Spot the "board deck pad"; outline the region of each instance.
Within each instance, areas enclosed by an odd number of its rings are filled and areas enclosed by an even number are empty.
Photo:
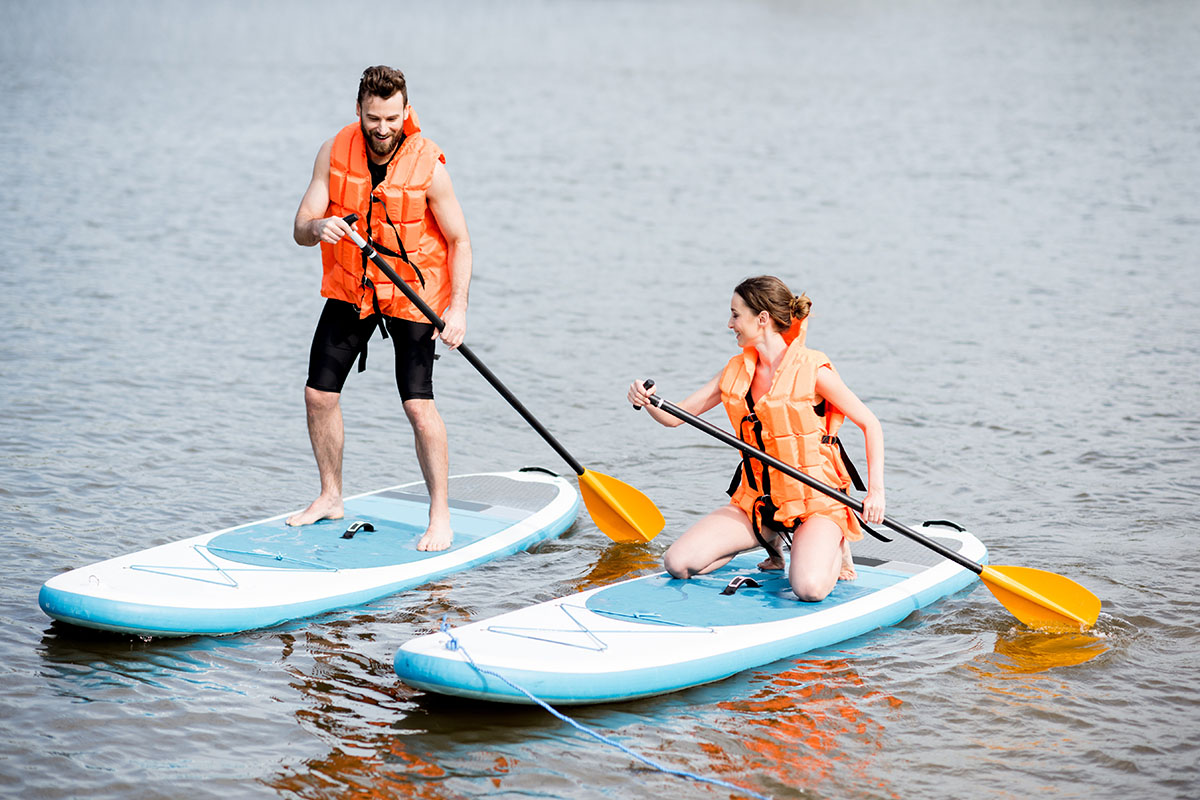
[[[422,481],[345,499],[345,517],[294,528],[286,525],[287,514],[159,546],[64,573],[44,583],[38,602],[52,618],[80,626],[151,636],[235,633],[373,600],[518,551],[538,541],[561,534],[574,523],[580,500],[575,485],[545,470],[451,476],[449,484],[453,545],[446,551],[428,552],[415,549],[428,524],[428,495]]]
[[[304,527],[289,527],[282,518],[249,525],[218,535],[208,542],[207,549],[233,562],[282,568],[357,569],[410,563],[438,556],[438,552],[417,551],[415,545],[427,527],[428,495],[410,488],[403,490],[389,490],[345,501],[345,519],[321,521]],[[497,476],[486,476],[489,480],[465,482],[460,477],[452,481],[450,507],[455,549],[459,549],[499,532],[528,517],[551,501],[558,491],[555,486],[537,483],[531,484]],[[375,531],[358,530],[350,540],[341,535],[355,521],[371,522]]]
[[[639,619],[652,624],[716,627],[790,619],[823,610],[828,605],[799,602],[790,587],[786,574],[757,571],[755,565],[763,556],[756,554],[748,558],[744,557],[712,573],[684,581],[662,574],[646,580],[615,585],[593,595],[587,600],[586,608],[598,614],[623,615],[635,610],[642,614]],[[840,581],[827,599],[827,604],[841,604],[897,583],[909,575],[860,565],[858,579],[851,582]],[[730,580],[740,575],[752,577],[760,586],[741,586],[735,595],[722,595]],[[650,608],[654,610],[655,617],[644,616]],[[725,608],[735,613],[721,614]]]

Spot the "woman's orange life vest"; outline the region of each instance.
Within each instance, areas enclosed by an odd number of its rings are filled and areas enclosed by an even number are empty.
[[[844,414],[827,402],[820,403],[824,414],[819,413],[815,378],[820,367],[834,368],[824,353],[804,347],[807,320],[796,322],[783,334],[788,346],[768,391],[755,401],[752,412],[748,396],[758,360],[757,350],[750,346],[730,360],[720,376],[721,399],[735,431],[741,439],[826,484],[844,491],[851,486],[851,477],[845,466],[836,435],[844,420]],[[739,473],[741,482],[732,493],[732,502],[744,510],[759,530],[763,512],[774,508],[773,520],[787,528],[815,514],[837,521],[848,540],[857,541],[863,536],[855,515],[843,504],[774,469],[767,470],[759,460],[747,456]]]
[[[425,200],[437,162],[446,160],[438,145],[421,135],[416,112],[411,109],[404,125],[405,138],[389,164],[384,179],[372,190],[366,147],[359,122],[348,125],[334,137],[330,157],[329,202],[328,215],[344,216],[357,212],[361,220],[355,226],[367,225],[367,238],[405,281],[437,314],[443,315],[450,302],[451,292],[446,240]],[[321,296],[348,302],[358,307],[361,319],[378,311],[387,316],[422,322],[429,321],[360,250],[348,236],[335,244],[321,243],[323,274]]]

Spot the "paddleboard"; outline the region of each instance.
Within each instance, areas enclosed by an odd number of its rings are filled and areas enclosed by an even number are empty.
[[[593,589],[407,641],[394,657],[395,672],[407,684],[430,692],[498,702],[531,703],[520,688],[553,705],[615,702],[671,692],[710,682],[811,649],[825,647],[901,621],[914,611],[969,586],[978,576],[908,539],[891,542],[867,539],[852,546],[858,579],[840,582],[826,599],[815,604],[798,601],[783,573],[757,570],[762,551],[742,553],[718,571],[688,580],[673,579],[664,572]],[[972,559],[983,563],[987,550],[975,536],[955,526],[940,526],[928,536]]]
[[[575,521],[580,496],[571,482],[537,467],[518,471],[452,476],[449,481],[450,509],[455,541],[449,551],[423,552],[414,549],[428,522],[428,495],[423,482],[404,484],[345,499],[345,518],[296,528],[285,525],[287,514],[170,543],[69,571],[44,582],[39,595],[39,606],[54,619],[84,627],[149,636],[179,636],[232,633],[271,626],[284,621],[358,605],[515,552],[565,531]]]

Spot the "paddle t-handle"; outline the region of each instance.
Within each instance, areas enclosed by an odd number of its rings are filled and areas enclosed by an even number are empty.
[[[652,388],[656,383],[651,379],[646,379],[643,384],[643,388],[648,389]],[[640,411],[641,407],[634,405],[633,408],[636,411]]]

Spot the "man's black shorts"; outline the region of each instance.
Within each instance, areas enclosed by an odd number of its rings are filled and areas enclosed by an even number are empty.
[[[376,315],[360,320],[358,310],[353,304],[328,298],[315,331],[310,352],[307,386],[322,391],[340,393],[354,363],[378,326]],[[395,350],[395,368],[397,385],[402,401],[413,399],[433,399],[432,373],[435,356],[434,325],[385,316],[384,321]]]

